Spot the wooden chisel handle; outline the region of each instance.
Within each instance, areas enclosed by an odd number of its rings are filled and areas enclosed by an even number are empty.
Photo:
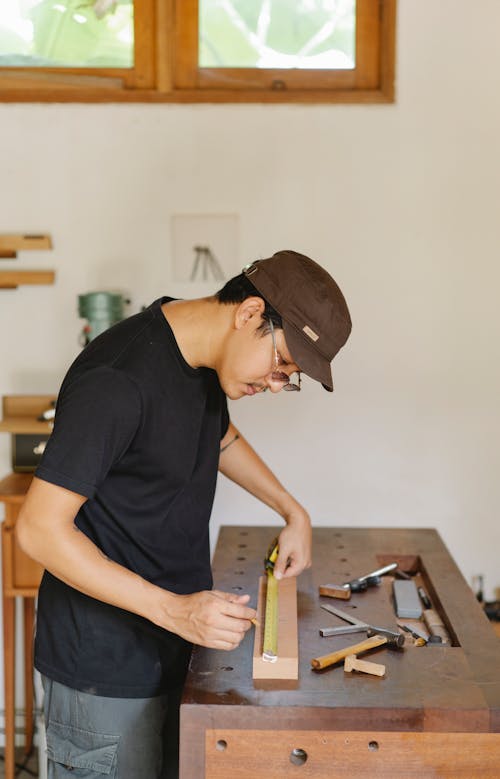
[[[436,611],[432,609],[425,609],[423,612],[424,621],[431,635],[442,637],[441,638],[443,644],[451,644],[450,637],[440,617]]]
[[[354,645],[349,646],[343,649],[311,660],[311,665],[313,669],[318,670],[325,668],[338,662],[353,654],[358,654],[380,646],[386,644],[388,640],[386,636],[376,635]]]

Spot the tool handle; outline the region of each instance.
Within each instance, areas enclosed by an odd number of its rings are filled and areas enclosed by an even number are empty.
[[[427,609],[423,611],[424,621],[431,635],[440,637],[443,644],[451,644],[450,637],[440,617],[434,609]]]
[[[366,580],[356,579],[346,583],[350,587],[350,591],[354,593],[364,592],[368,589],[368,585]]]
[[[430,600],[425,591],[422,587],[418,587],[417,590],[423,605],[425,609],[432,609],[432,605]]]
[[[319,595],[334,598],[348,600],[351,596],[351,590],[349,585],[324,584],[319,586]]]
[[[388,640],[386,636],[376,635],[363,641],[332,653],[315,658],[311,660],[311,665],[316,671],[330,666],[344,659],[349,655],[356,654],[367,651],[373,648],[386,644]]]

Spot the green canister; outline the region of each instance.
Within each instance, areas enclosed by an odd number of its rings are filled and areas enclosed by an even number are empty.
[[[87,323],[83,329],[82,336],[82,345],[86,345],[90,341],[116,323],[124,318],[124,305],[126,301],[121,294],[102,291],[97,291],[84,294],[78,296],[78,308],[79,316],[87,320]]]

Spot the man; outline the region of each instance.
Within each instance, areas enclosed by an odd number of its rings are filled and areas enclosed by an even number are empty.
[[[275,576],[295,576],[310,565],[311,529],[308,513],[284,488],[229,420],[226,399],[300,388],[300,370],[333,390],[330,362],[347,339],[352,325],[343,295],[328,273],[306,256],[286,250],[248,266],[214,297],[183,301],[161,298],[141,313],[119,323],[89,344],[69,369],[58,398],[54,429],[17,523],[21,547],[46,568],[40,589],[34,663],[43,675],[50,779],[74,776],[73,769],[83,769],[88,777],[108,774],[116,779],[153,779],[178,775],[178,704],[193,643],[226,651],[238,647],[256,614],[247,596],[212,590],[208,527],[218,470],[278,512],[287,524],[280,534]]]

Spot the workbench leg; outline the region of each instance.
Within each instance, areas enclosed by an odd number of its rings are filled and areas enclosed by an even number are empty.
[[[35,611],[35,602],[34,598],[27,597],[23,598],[24,618],[24,675],[25,697],[25,754],[28,755],[32,752],[34,727],[33,684],[33,634]]]
[[[15,648],[15,607],[16,603],[14,597],[3,597],[3,628],[4,650],[4,687],[5,709],[5,744],[4,761],[5,779],[14,779],[15,771]]]

